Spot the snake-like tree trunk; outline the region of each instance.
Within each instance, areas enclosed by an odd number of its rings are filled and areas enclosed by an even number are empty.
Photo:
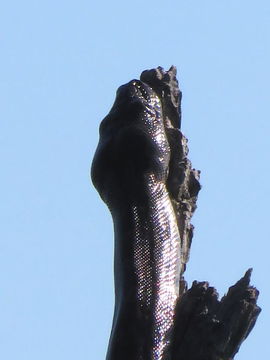
[[[250,269],[238,283],[229,289],[228,294],[218,301],[217,291],[205,282],[194,282],[189,291],[183,277],[189,255],[193,231],[190,220],[196,208],[197,195],[200,189],[199,172],[193,169],[187,157],[188,151],[186,139],[180,131],[181,115],[181,95],[176,77],[176,68],[172,67],[166,72],[161,67],[142,72],[140,80],[133,80],[118,89],[115,102],[111,110],[100,125],[100,139],[92,165],[92,180],[101,197],[111,211],[114,225],[115,243],[114,268],[115,280],[115,308],[112,329],[106,360],[231,360],[254,325],[260,310],[256,303],[258,292],[255,288],[249,286]]]

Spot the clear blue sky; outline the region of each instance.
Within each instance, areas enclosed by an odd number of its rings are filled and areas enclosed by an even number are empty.
[[[269,132],[270,1],[266,0],[186,1],[82,1],[23,1],[2,1],[0,8],[0,39],[1,49],[0,66],[1,170],[0,306],[0,358],[4,360],[104,360],[111,325],[113,306],[112,254],[113,250],[112,222],[107,209],[90,183],[89,168],[97,144],[99,123],[109,110],[119,85],[139,76],[142,70],[160,65],[166,68],[176,64],[183,94],[183,131],[189,137],[190,156],[194,166],[202,171],[201,181],[203,186],[193,222],[196,228],[191,255],[186,274],[189,284],[193,279],[209,280],[223,296],[229,286],[239,279],[250,266],[254,268],[252,281],[261,291],[259,302],[263,309],[256,326],[237,356],[236,360],[253,360],[257,358],[269,358],[270,295],[269,286],[269,234]]]

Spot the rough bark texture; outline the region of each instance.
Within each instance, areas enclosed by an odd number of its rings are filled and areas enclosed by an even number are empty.
[[[176,77],[176,68],[172,66],[167,72],[160,68],[144,71],[141,75],[141,80],[151,86],[161,99],[166,130],[171,150],[170,172],[168,178],[167,185],[177,216],[178,224],[182,240],[181,295],[177,304],[170,356],[170,360],[231,360],[238,351],[241,344],[247,337],[254,325],[261,310],[256,303],[259,293],[257,289],[249,285],[250,281],[251,269],[233,286],[229,288],[227,294],[219,301],[217,291],[206,282],[200,282],[194,281],[192,286],[189,290],[183,276],[188,261],[193,232],[193,227],[189,222],[196,208],[197,195],[200,189],[199,176],[200,172],[192,168],[191,163],[187,157],[188,153],[187,140],[180,131],[181,117],[181,95]]]

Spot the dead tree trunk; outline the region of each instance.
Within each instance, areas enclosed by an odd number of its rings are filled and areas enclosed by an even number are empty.
[[[167,184],[178,218],[178,224],[182,241],[182,249],[181,294],[177,303],[170,355],[170,360],[231,360],[238,351],[242,342],[246,339],[253,327],[261,310],[256,304],[259,292],[255,287],[250,286],[251,269],[234,285],[230,287],[227,294],[219,301],[217,291],[206,282],[200,282],[194,281],[191,288],[187,290],[187,285],[183,276],[189,256],[193,233],[193,227],[189,222],[196,208],[197,195],[200,189],[199,178],[199,171],[192,169],[191,162],[187,157],[188,153],[187,140],[180,131],[181,121],[181,95],[176,77],[176,68],[172,67],[167,72],[160,68],[144,71],[141,75],[141,79],[152,87],[161,99],[164,115],[167,135],[172,152],[169,177]]]

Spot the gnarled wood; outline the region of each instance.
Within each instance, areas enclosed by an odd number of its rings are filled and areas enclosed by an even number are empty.
[[[147,70],[142,73],[141,80],[149,84],[156,92],[162,101],[167,135],[172,153],[170,172],[167,184],[177,213],[178,224],[182,242],[182,261],[181,284],[182,294],[179,298],[176,308],[175,323],[172,339],[171,350],[168,359],[175,360],[231,360],[238,351],[242,342],[246,339],[253,327],[261,310],[256,304],[259,293],[257,289],[249,285],[251,273],[251,268],[246,272],[245,276],[229,289],[228,293],[219,301],[217,291],[206,282],[200,282],[194,281],[192,287],[188,290],[183,276],[189,256],[193,230],[190,220],[196,208],[197,195],[200,189],[199,178],[200,171],[192,169],[191,162],[187,157],[188,153],[187,140],[180,131],[181,119],[181,95],[176,77],[176,67],[171,67],[167,72],[159,67],[157,69]]]

